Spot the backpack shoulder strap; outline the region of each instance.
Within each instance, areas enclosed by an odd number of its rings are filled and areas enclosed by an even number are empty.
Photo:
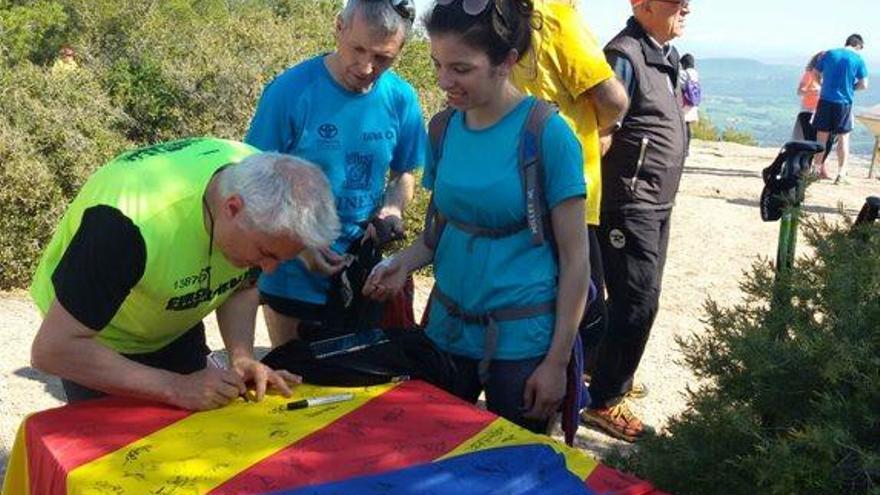
[[[519,146],[519,169],[523,185],[527,211],[527,223],[532,236],[532,244],[539,245],[546,241],[545,218],[548,214],[546,198],[543,189],[542,136],[547,120],[558,111],[553,105],[545,101],[538,99],[529,111],[522,133]]]
[[[455,112],[454,108],[448,107],[433,116],[429,122],[428,131],[434,165],[434,169],[435,179],[438,170],[447,128],[450,121]],[[445,219],[438,213],[433,199],[434,195],[432,190],[426,214],[423,239],[427,247],[434,251],[445,226]]]
[[[429,138],[435,167],[436,167],[442,154],[442,149],[448,125],[455,111],[452,107],[448,107],[433,116],[429,122],[428,129]]]

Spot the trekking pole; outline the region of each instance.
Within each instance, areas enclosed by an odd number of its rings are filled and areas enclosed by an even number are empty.
[[[783,273],[788,273],[791,269],[794,262],[796,250],[797,236],[801,211],[801,204],[803,200],[806,186],[806,178],[803,173],[798,179],[796,194],[796,201],[786,208],[780,222],[780,230],[778,242],[776,267],[777,277]]]
[[[817,142],[795,141],[786,144],[774,162],[763,173],[766,187],[762,193],[761,210],[762,218],[766,221],[780,220],[780,225],[775,268],[775,281],[771,305],[780,308],[790,305],[791,291],[789,276],[793,268],[796,252],[797,233],[809,174],[811,157],[826,148]]]
[[[874,178],[874,172],[875,164],[877,160],[878,156],[878,152],[880,152],[880,136],[875,138],[874,147],[871,160],[869,171],[867,176],[869,179]]]

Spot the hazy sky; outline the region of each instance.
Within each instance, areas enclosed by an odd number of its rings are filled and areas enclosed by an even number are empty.
[[[847,36],[855,32],[863,36],[867,45],[862,53],[868,63],[870,73],[880,73],[880,0],[692,0],[687,32],[683,38],[675,42],[682,52],[690,51],[697,57],[745,57],[770,62],[805,63],[812,54],[823,49],[842,46]],[[580,0],[580,10],[587,23],[604,43],[620,30],[631,13],[630,3],[626,0]],[[420,16],[434,0],[415,0]]]

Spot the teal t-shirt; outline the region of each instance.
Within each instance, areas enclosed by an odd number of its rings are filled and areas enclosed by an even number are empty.
[[[421,167],[425,161],[428,146],[423,117],[416,92],[408,83],[390,70],[383,73],[367,93],[354,93],[340,86],[333,78],[324,64],[324,56],[317,56],[288,69],[267,86],[262,96],[245,141],[262,150],[292,154],[313,162],[323,170],[329,180],[342,228],[341,235],[333,245],[334,250],[343,253],[353,241],[361,238],[364,232],[363,225],[383,204],[386,179],[390,170],[402,173]],[[262,274],[259,283],[260,290],[276,296],[319,304],[325,302],[330,279],[308,271],[298,259],[281,264],[272,274]]]
[[[462,223],[490,227],[504,227],[520,221],[526,216],[526,205],[518,167],[518,149],[522,130],[529,111],[536,99],[528,97],[489,129],[469,130],[460,111],[453,115],[447,128],[439,166],[430,160],[425,170],[423,185],[432,190],[438,210],[448,217]],[[434,265],[437,287],[467,312],[479,314],[496,309],[544,303],[556,299],[558,280],[558,264],[551,244],[532,245],[529,230],[501,239],[475,238],[448,222],[435,250]],[[549,210],[568,198],[586,196],[581,147],[574,134],[560,116],[555,115],[547,121],[542,137],[542,160],[544,171],[544,189]],[[546,354],[552,338],[556,313],[541,316],[499,323],[499,339],[495,359],[526,359]],[[485,328],[450,317],[440,303],[431,305],[427,334],[440,348],[455,354],[478,359],[483,355]]]

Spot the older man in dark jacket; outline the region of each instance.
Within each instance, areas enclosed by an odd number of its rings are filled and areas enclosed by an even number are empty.
[[[633,14],[626,26],[605,48],[606,58],[629,93],[630,105],[611,140],[602,164],[603,192],[599,237],[606,273],[609,310],[609,329],[599,353],[597,368],[590,387],[593,404],[581,414],[583,422],[600,428],[613,436],[633,442],[645,432],[645,426],[630,410],[624,398],[632,388],[634,375],[644,351],[657,310],[669,236],[670,216],[680,180],[687,148],[687,132],[680,105],[679,54],[669,42],[683,33],[685,17],[690,13],[689,0],[632,0]]]

